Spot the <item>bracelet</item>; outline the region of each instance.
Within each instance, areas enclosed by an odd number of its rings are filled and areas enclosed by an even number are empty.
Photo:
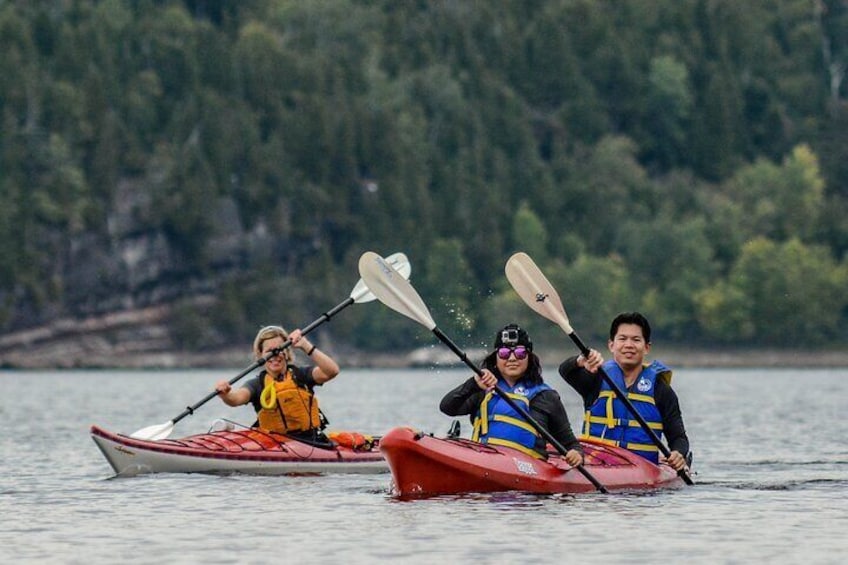
[[[311,356],[315,350],[317,346],[314,343],[311,348],[306,354],[307,356]]]

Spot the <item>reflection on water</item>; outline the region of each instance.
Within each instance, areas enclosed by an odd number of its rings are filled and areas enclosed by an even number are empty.
[[[678,370],[675,381],[695,454],[695,486],[669,491],[544,496],[520,493],[473,494],[404,501],[391,497],[390,475],[347,475],[300,477],[149,475],[112,481],[109,466],[87,434],[91,423],[126,433],[168,420],[208,393],[216,379],[232,377],[233,371],[0,373],[5,390],[0,410],[5,429],[0,439],[0,558],[4,562],[83,563],[269,563],[289,560],[299,563],[372,563],[378,560],[408,563],[473,561],[479,563],[572,561],[634,563],[684,560],[688,563],[841,563],[846,550],[848,467],[847,425],[834,416],[843,412],[848,385],[848,371],[711,370]],[[406,425],[444,436],[453,421],[437,412],[441,395],[468,376],[464,370],[346,371],[318,394],[333,427],[378,435],[397,425]],[[218,418],[249,424],[255,418],[248,408],[231,409],[214,399],[177,425],[172,438],[203,432]],[[574,426],[580,421],[579,399],[563,385],[551,383],[562,394]],[[656,544],[624,544],[639,532],[654,532]]]

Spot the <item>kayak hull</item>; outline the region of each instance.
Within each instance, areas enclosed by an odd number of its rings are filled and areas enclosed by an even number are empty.
[[[388,472],[388,465],[376,445],[370,449],[360,450],[339,446],[332,448],[317,447],[282,435],[251,428],[208,432],[178,439],[150,440],[139,439],[105,430],[97,426],[91,426],[91,437],[118,476],[130,476],[149,473],[184,473],[278,475],[307,475],[337,473],[371,474]]]
[[[421,497],[451,494],[514,491],[549,494],[558,493],[580,493],[596,491],[594,485],[577,470],[572,468],[556,453],[551,453],[547,461],[538,460],[518,451],[506,447],[484,445],[464,439],[437,438],[408,428],[400,427],[391,430],[381,438],[380,448],[387,460],[392,474],[394,495],[401,497]],[[583,439],[581,443],[585,456],[585,469],[610,491],[647,490],[661,488],[678,488],[684,484],[673,469],[666,465],[656,465],[626,450]]]

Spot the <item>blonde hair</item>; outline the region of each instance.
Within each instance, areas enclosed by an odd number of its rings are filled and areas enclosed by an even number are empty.
[[[279,326],[266,326],[261,328],[254,339],[253,348],[254,353],[257,359],[262,358],[262,347],[265,341],[279,337],[286,341],[289,339],[288,334],[285,329]],[[284,357],[288,363],[293,362],[293,355],[291,347],[288,347],[283,353]]]

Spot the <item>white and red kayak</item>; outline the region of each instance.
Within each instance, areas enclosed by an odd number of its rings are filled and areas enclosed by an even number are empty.
[[[465,439],[437,438],[403,426],[391,430],[381,438],[380,448],[386,457],[393,476],[393,494],[400,497],[419,497],[452,494],[516,491],[535,493],[579,493],[596,491],[596,487],[578,471],[570,466],[556,452],[543,461],[509,448],[482,444]],[[624,449],[582,439],[585,460],[584,467],[608,490],[642,490],[684,486],[683,480],[667,465],[656,465]]]
[[[230,429],[199,434],[182,438],[153,440],[139,439],[105,430],[95,425],[90,428],[92,438],[117,474],[121,477],[147,473],[186,473],[278,475],[341,473],[354,473],[363,474],[388,472],[388,465],[379,449],[379,438],[359,447],[349,447],[341,445],[313,444],[296,440],[283,435],[254,428]]]

